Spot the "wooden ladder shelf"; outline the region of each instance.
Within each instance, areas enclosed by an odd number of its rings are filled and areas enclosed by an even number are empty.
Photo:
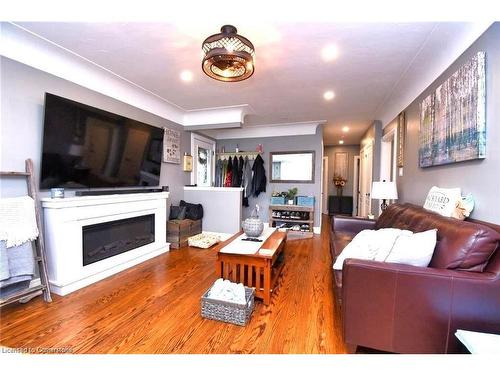
[[[35,209],[36,219],[39,235],[34,242],[35,252],[35,260],[38,267],[40,278],[40,285],[34,286],[18,292],[4,299],[0,299],[0,307],[16,302],[26,302],[35,297],[42,294],[45,301],[50,302],[52,301],[50,291],[50,287],[48,277],[45,248],[44,234],[41,217],[41,210],[40,203],[37,196],[37,192],[35,184],[35,180],[33,163],[31,159],[27,159],[25,162],[25,172],[0,172],[0,177],[4,178],[9,177],[22,177],[26,178],[28,194],[35,201]]]

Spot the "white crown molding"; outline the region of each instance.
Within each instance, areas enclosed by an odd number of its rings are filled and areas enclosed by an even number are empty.
[[[441,30],[438,24],[422,45],[417,53],[401,76],[395,84],[390,94],[381,102],[376,111],[374,117],[382,122],[383,128],[395,119],[399,113],[407,107],[463,53],[493,24],[490,21],[486,22],[471,22],[467,26],[462,28],[459,33],[454,33],[452,38],[446,38],[446,45],[436,48],[441,42],[443,32],[446,36],[446,30]],[[441,27],[448,27],[446,23]]]
[[[292,123],[272,124],[258,125],[242,127],[238,129],[229,129],[207,130],[203,132],[205,134],[217,140],[230,139],[252,138],[277,137],[299,135],[314,135],[318,126],[326,123],[326,120],[317,120],[319,121],[301,122]]]
[[[240,126],[244,119],[245,115],[251,112],[250,107],[246,104],[236,106],[193,110],[187,110],[91,61],[14,23],[0,22],[0,55],[10,59],[48,73],[118,100],[189,128],[194,130],[195,126],[208,127],[231,127]]]

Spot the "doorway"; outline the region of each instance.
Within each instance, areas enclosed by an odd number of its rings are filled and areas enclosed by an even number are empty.
[[[209,138],[191,132],[191,151],[193,158],[193,170],[191,174],[191,184],[199,186],[211,186],[213,185],[215,170],[215,164],[214,160],[215,156],[215,141]]]
[[[367,217],[371,212],[371,191],[372,179],[373,157],[373,143],[368,143],[361,149],[360,156],[360,190],[358,206],[359,206],[359,214],[363,217]]]

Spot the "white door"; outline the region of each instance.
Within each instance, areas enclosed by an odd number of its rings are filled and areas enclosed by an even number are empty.
[[[207,138],[192,133],[192,142],[191,147],[193,158],[193,169],[191,179],[191,183],[200,186],[212,186],[215,168],[215,142]]]
[[[328,157],[323,157],[322,174],[322,186],[321,195],[322,209],[322,213],[327,214],[328,214]]]
[[[365,217],[371,213],[371,195],[372,175],[372,171],[373,149],[372,144],[367,144],[362,148],[360,155],[360,196],[359,198],[360,216]]]

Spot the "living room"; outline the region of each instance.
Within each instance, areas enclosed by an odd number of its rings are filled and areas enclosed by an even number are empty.
[[[175,16],[158,17],[161,7],[140,10],[124,5],[115,18],[107,5],[97,15],[89,3],[79,16],[66,10],[46,15],[36,3],[29,11],[13,6],[0,22],[1,146],[0,158],[2,289],[0,336],[3,358],[29,367],[14,354],[158,354],[163,361],[203,363],[199,356],[176,357],[172,354],[214,354],[237,355],[238,367],[252,362],[253,354],[272,354],[268,362],[285,366],[286,357],[277,354],[321,354],[335,366],[342,357],[355,367],[358,360],[376,357],[397,364],[388,354],[496,353],[500,331],[500,214],[497,196],[500,190],[498,110],[500,53],[500,25],[488,8],[446,17],[450,9],[437,7],[438,18],[416,13],[414,20],[397,13],[387,16],[369,6],[359,14],[351,8],[283,12],[282,20],[260,17],[257,9],[240,16],[218,15],[207,21],[202,14],[183,16],[188,4],[180,5]],[[474,356],[440,356],[446,365],[452,357],[471,364]],[[311,366],[315,357],[303,356],[296,366]]]

